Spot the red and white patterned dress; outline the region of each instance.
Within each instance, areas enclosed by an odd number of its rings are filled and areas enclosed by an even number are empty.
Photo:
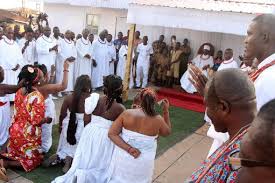
[[[7,150],[9,152],[2,154],[2,155],[12,160],[16,160],[20,162],[25,171],[29,172],[35,168],[40,164],[42,159],[41,142],[41,127],[40,122],[44,117],[45,111],[44,102],[44,98],[40,92],[34,91],[26,96],[22,95],[22,88],[16,94],[14,106],[15,108],[12,124],[9,130],[10,136],[8,145]]]

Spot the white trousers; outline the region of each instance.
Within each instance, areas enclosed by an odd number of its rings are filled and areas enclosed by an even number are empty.
[[[136,84],[138,88],[141,84],[141,78],[143,78],[142,81],[142,88],[145,88],[147,86],[148,82],[149,65],[150,64],[142,64],[144,65],[138,64],[136,70]]]

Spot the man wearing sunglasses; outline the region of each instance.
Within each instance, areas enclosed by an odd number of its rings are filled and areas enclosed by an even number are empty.
[[[252,183],[256,183],[260,182],[265,183],[275,183],[275,137],[274,133],[275,129],[275,100],[273,100],[263,106],[259,112],[256,119],[252,123],[247,133],[244,137],[241,142],[241,149],[239,155],[240,158],[231,156],[230,159],[231,167],[234,169],[239,169],[237,181],[239,183],[245,183],[247,182]]]

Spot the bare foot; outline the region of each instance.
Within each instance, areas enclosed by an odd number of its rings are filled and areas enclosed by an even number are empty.
[[[4,164],[3,159],[0,159],[0,180],[2,180],[6,182],[8,182],[9,181],[6,170],[4,167]]]

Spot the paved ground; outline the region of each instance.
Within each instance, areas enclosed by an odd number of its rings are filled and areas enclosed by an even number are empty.
[[[205,125],[199,129],[194,133],[169,149],[166,152],[156,159],[155,164],[155,170],[153,178],[153,183],[175,183],[184,182],[184,180],[190,176],[192,172],[198,168],[200,164],[206,157],[211,144],[212,140],[205,135],[208,129],[208,125]],[[8,175],[10,179],[9,183],[31,183],[33,182],[28,180],[16,173],[8,169]],[[60,109],[62,103],[62,99],[56,101],[56,109]],[[132,99],[135,95],[137,91],[131,91],[129,95],[129,99]],[[59,114],[59,110],[57,110],[57,117]],[[4,182],[0,180],[0,183]]]

